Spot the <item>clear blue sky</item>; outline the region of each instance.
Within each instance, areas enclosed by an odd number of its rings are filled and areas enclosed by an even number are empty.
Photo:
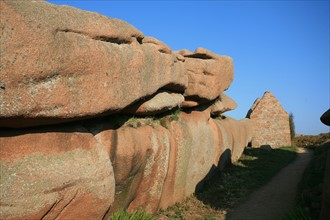
[[[229,116],[239,119],[244,117],[256,98],[262,96],[267,89],[273,93],[288,112],[292,112],[295,118],[296,133],[303,134],[316,134],[330,131],[329,127],[322,124],[318,118],[330,107],[329,48],[329,1],[171,1],[96,1],[78,0],[72,1],[46,0],[49,2],[60,5],[65,4],[85,10],[92,11],[114,18],[125,20],[143,32],[145,36],[152,36],[164,42],[174,50],[186,48],[193,51],[198,47],[203,47],[222,55],[229,55],[234,59],[235,71],[235,77],[233,83],[227,92],[238,104],[238,108],[228,113]]]

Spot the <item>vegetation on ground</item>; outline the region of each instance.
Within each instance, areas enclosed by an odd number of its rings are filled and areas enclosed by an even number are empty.
[[[158,125],[160,125],[168,129],[169,125],[171,121],[179,121],[179,116],[182,112],[180,108],[176,108],[168,111],[167,112],[155,115],[146,116],[128,115],[120,115],[118,114],[105,117],[106,120],[111,123],[113,128],[118,128],[122,126],[126,126],[136,128],[142,126],[149,125],[147,126],[155,127]]]
[[[289,115],[289,119],[290,133],[291,140],[293,143],[295,136],[295,129],[294,118],[293,113],[290,113]]]
[[[308,166],[305,170],[302,178],[300,182],[298,187],[297,200],[296,208],[287,214],[283,219],[291,220],[300,219],[319,219],[319,215],[321,210],[323,184],[327,157],[327,153],[330,148],[330,142],[325,143],[325,144],[312,148],[314,152],[313,157]],[[299,214],[298,217],[292,214]]]
[[[297,207],[299,208],[296,208],[292,210],[285,214],[282,218],[282,220],[311,220],[311,219],[301,207]]]
[[[156,218],[146,213],[145,211],[139,210],[132,212],[125,211],[121,210],[119,210],[110,217],[109,220],[155,220]]]
[[[317,147],[318,146],[330,141],[330,132],[326,133],[322,133],[318,135],[296,135],[296,137],[294,139],[295,146],[299,147],[303,147],[313,149]]]
[[[224,219],[224,216],[240,203],[247,199],[251,193],[265,184],[279,171],[295,159],[297,155],[295,147],[286,147],[272,150],[258,149],[245,149],[244,153],[238,162],[228,165],[224,171],[216,171],[212,177],[206,181],[200,191],[196,192],[193,196],[187,198],[185,202],[176,204],[170,207],[166,210],[162,210],[157,214],[157,218],[168,219]]]
[[[247,199],[251,193],[267,183],[279,171],[295,159],[297,155],[295,147],[286,147],[272,150],[247,148],[244,152],[240,160],[233,164],[229,164],[223,171],[216,170],[211,178],[205,181],[201,190],[197,192],[183,202],[174,205],[165,210],[160,210],[155,217],[149,215],[142,211],[131,213],[125,211],[121,211],[110,218],[109,220],[122,219],[197,219],[205,220],[222,219],[236,207]],[[309,165],[306,169],[298,188],[297,199],[297,206],[283,216],[283,220],[307,220],[318,219],[321,207],[322,191],[322,185],[324,177],[327,152],[330,148],[330,142],[325,143],[330,138],[330,133],[314,136],[299,136],[295,138],[296,142],[308,147],[314,151],[314,155]]]

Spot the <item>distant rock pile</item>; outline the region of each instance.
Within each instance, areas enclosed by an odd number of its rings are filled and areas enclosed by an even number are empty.
[[[224,93],[233,80],[233,62],[230,57],[217,55],[201,47],[192,52],[186,50],[174,51],[157,39],[145,36],[137,29],[123,21],[65,6],[57,6],[41,1],[2,0],[0,4],[1,49],[0,78],[0,174],[0,219],[105,219],[118,209],[131,209],[142,208],[152,213],[182,200],[193,193],[203,182],[204,178],[220,165],[238,159],[252,138],[252,122],[263,115],[263,110],[274,111],[263,107],[264,103],[276,107],[274,114],[287,116],[268,92],[250,115],[251,119],[236,120],[222,115],[227,111],[235,109],[237,104]],[[284,120],[263,123],[261,119],[259,126],[279,129],[286,125]],[[279,142],[268,142],[254,137],[254,144],[277,144],[286,143],[285,137]],[[278,138],[277,133],[271,135]]]
[[[261,99],[256,99],[256,100],[247,114],[247,118],[251,119],[253,121],[254,129],[253,139],[251,143],[253,147],[270,146],[273,148],[277,148],[283,146],[291,146],[291,141],[289,119],[289,115],[284,109],[276,98],[268,91],[266,91]]]

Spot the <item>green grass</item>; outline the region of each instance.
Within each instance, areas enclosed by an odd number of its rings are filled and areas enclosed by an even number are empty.
[[[319,219],[319,216],[321,208],[322,190],[322,186],[324,179],[325,169],[327,157],[327,153],[330,148],[330,142],[327,143],[320,146],[315,146],[313,152],[313,157],[305,170],[302,178],[298,186],[297,200],[297,204],[295,210],[301,210],[300,212],[305,214],[306,219]],[[300,219],[298,218],[290,218],[293,219]]]
[[[305,210],[300,207],[299,207],[297,208],[296,208],[292,210],[285,214],[282,218],[282,220],[311,220],[311,218],[307,215]]]
[[[122,126],[126,126],[136,128],[142,126],[148,125],[149,126],[155,127],[158,125],[162,126],[168,129],[171,121],[179,121],[179,115],[180,115],[182,111],[178,108],[176,108],[160,114],[156,115],[145,116],[129,115],[124,115],[116,114],[105,117],[106,120],[111,123],[113,128],[118,128]]]
[[[232,208],[240,202],[248,197],[251,193],[265,184],[279,171],[295,159],[297,155],[295,147],[284,147],[286,148],[275,149],[270,151],[262,149],[245,149],[244,153],[238,162],[229,167],[222,172],[218,172],[209,180],[205,184],[202,190],[196,193],[196,197],[200,200],[214,208]]]
[[[286,147],[272,150],[249,148],[251,149],[245,149],[243,154],[239,161],[228,166],[222,171],[217,170],[203,185],[200,190],[190,197],[184,202],[175,204],[166,210],[161,210],[156,217],[165,216],[171,219],[219,219],[223,218],[225,212],[227,212],[246,200],[250,194],[262,186],[269,182],[272,177],[283,168],[293,161],[297,157],[296,148],[294,147]]]
[[[164,215],[170,219],[178,219],[182,220],[184,219],[184,215],[183,213],[189,209],[187,205],[187,203],[183,202],[179,203],[177,203],[174,205],[167,208],[169,209],[165,210],[161,210],[158,212],[158,216],[160,215]],[[186,200],[187,202],[187,199]]]
[[[177,110],[172,111],[170,117],[172,120],[178,121],[179,120],[179,116],[181,112],[181,110],[179,109],[175,109]]]
[[[327,155],[327,151],[329,150],[330,146],[330,142],[314,149],[313,157],[308,166],[304,172],[303,177],[299,185],[299,191],[302,193],[303,189],[315,187],[316,186],[323,182]],[[304,198],[299,198],[302,199]]]
[[[108,220],[155,220],[156,218],[152,216],[141,210],[138,210],[134,212],[130,212],[121,210],[119,210],[111,216]]]

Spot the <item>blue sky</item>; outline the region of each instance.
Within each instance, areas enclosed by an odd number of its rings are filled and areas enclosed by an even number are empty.
[[[228,113],[229,116],[239,119],[244,117],[256,98],[262,96],[267,89],[273,93],[287,111],[293,113],[297,134],[314,134],[330,132],[330,128],[322,124],[318,118],[330,107],[329,32],[329,1],[188,1],[96,1],[78,0],[72,1],[46,0],[49,2],[60,5],[68,5],[85,10],[92,11],[114,18],[125,20],[143,32],[145,36],[152,36],[164,42],[174,50],[187,49],[193,51],[198,47],[204,47],[218,54],[231,56],[234,60],[235,72],[235,78],[227,93],[231,97],[238,103],[238,108]]]

